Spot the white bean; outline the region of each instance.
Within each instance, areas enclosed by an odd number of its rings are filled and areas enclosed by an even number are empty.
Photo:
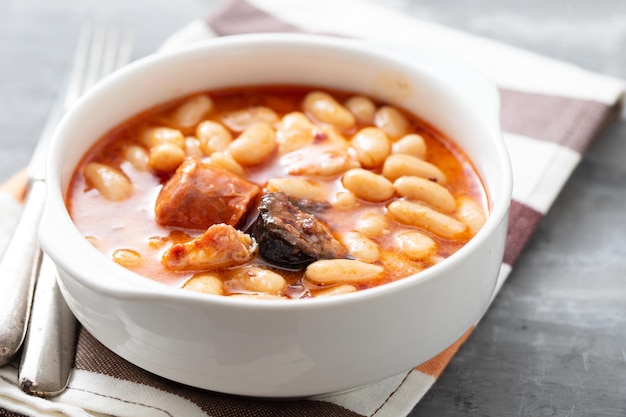
[[[413,261],[398,250],[388,251],[383,253],[383,263],[386,269],[397,277],[406,277],[410,275],[415,274],[423,270],[427,266],[419,262]]]
[[[201,144],[200,140],[192,136],[185,137],[185,146],[184,150],[186,156],[193,157],[201,158],[204,154],[201,148]]]
[[[406,232],[398,235],[397,238],[401,251],[409,258],[417,261],[422,260],[432,254],[433,254],[437,246],[436,242],[428,236],[419,232],[412,231],[410,232]]]
[[[313,143],[315,136],[315,127],[303,113],[299,112],[292,112],[284,115],[277,127],[276,137],[279,148],[279,153],[283,154],[291,152]]]
[[[329,94],[319,91],[315,91],[307,94],[304,99],[303,104],[303,109],[316,120],[322,123],[329,124],[336,127],[341,130],[348,130],[355,126],[356,120],[353,114],[340,104]]]
[[[135,145],[131,145],[124,148],[123,157],[132,164],[135,169],[142,171],[148,170],[149,157],[147,151],[143,147]]]
[[[403,136],[408,132],[410,125],[407,119],[401,111],[391,106],[383,106],[377,110],[375,116],[375,125],[385,131],[390,138],[397,139]]]
[[[390,198],[394,195],[394,190],[393,185],[389,180],[382,176],[361,168],[356,168],[348,171],[343,175],[342,182],[345,188],[354,193],[357,197],[370,202],[379,202],[384,201]]]
[[[468,197],[459,197],[459,206],[457,212],[457,217],[467,225],[473,234],[476,234],[486,221],[486,215],[482,207],[474,200]]]
[[[226,169],[232,173],[242,177],[245,176],[245,169],[227,153],[219,152],[213,152],[209,158],[208,163]]]
[[[254,125],[261,123],[273,126],[278,122],[279,118],[275,111],[268,107],[260,106],[254,106],[243,109],[230,112],[222,116],[221,120],[228,128],[235,132],[241,132]]]
[[[268,125],[264,123],[258,123],[252,125],[244,130],[237,139],[236,139],[228,146],[228,153],[239,163],[243,165],[255,165],[264,162],[275,150],[277,146],[274,130]]]
[[[96,188],[103,197],[109,200],[116,201],[120,201],[129,197],[132,193],[133,187],[130,181],[122,172],[117,169],[107,165],[99,163],[91,162],[85,166],[83,171],[87,184]]]
[[[422,201],[427,203],[442,211],[449,212],[455,211],[456,203],[455,199],[448,189],[437,183],[424,178],[413,176],[404,176],[395,180],[393,184],[396,191],[400,196],[413,200]]]
[[[376,106],[370,98],[363,96],[354,96],[345,101],[345,106],[356,118],[359,123],[364,124],[373,124],[376,110]]]
[[[267,269],[256,267],[251,267],[238,270],[232,279],[234,279],[247,290],[257,293],[265,293],[278,295],[281,290],[287,285],[286,280],[279,274]]]
[[[357,222],[357,229],[365,234],[373,237],[382,235],[389,230],[389,225],[386,217],[382,214],[378,212],[371,211],[363,213]]]
[[[383,165],[382,174],[391,181],[394,181],[398,178],[404,176],[417,176],[438,182],[440,184],[446,184],[447,180],[446,176],[437,166],[410,155],[400,154],[393,154],[388,157]]]
[[[187,99],[180,105],[176,108],[174,115],[174,121],[176,125],[184,129],[192,128],[200,122],[208,112],[212,110],[214,106],[213,102],[210,97],[203,95],[197,95]]]
[[[201,149],[205,155],[210,155],[214,152],[222,152],[226,150],[233,140],[231,133],[220,123],[208,120],[200,123],[196,129],[196,135],[201,143]]]
[[[249,299],[272,300],[287,300],[290,298],[283,296],[279,295],[262,293],[254,294],[240,293],[236,293],[238,294],[232,294],[228,297],[237,298]]]
[[[357,288],[352,285],[348,284],[343,284],[339,285],[335,285],[315,292],[313,294],[314,299],[315,298],[333,296],[338,295],[352,293],[357,291]]]
[[[356,197],[353,192],[347,191],[338,191],[335,196],[335,201],[332,206],[340,210],[347,210],[351,209],[355,207],[357,202]]]
[[[294,151],[282,157],[280,164],[284,166],[287,173],[291,175],[336,176],[352,168],[356,168],[360,167],[353,150],[351,149],[333,145],[322,145],[313,147],[307,147],[300,150]]]
[[[216,275],[212,273],[200,273],[195,275],[191,278],[184,284],[182,288],[187,290],[209,294],[220,295],[224,295],[224,286],[222,280]]]
[[[141,255],[136,251],[129,249],[119,249],[115,250],[112,256],[113,260],[120,265],[128,268],[136,266],[140,264],[142,260]]]
[[[369,263],[373,263],[379,260],[380,255],[380,251],[377,243],[361,233],[357,232],[348,232],[343,237],[343,242],[351,256],[352,255],[357,260]]]
[[[326,200],[327,194],[326,188],[319,182],[311,179],[296,177],[286,177],[282,178],[273,178],[267,181],[267,190],[271,192],[283,192],[292,198],[309,200],[322,201]]]
[[[162,143],[172,143],[180,148],[184,148],[185,138],[180,130],[164,127],[156,127],[152,128],[144,129],[141,134],[140,137],[144,145],[150,148]]]
[[[384,131],[375,127],[366,127],[356,133],[352,140],[352,145],[356,152],[357,158],[363,167],[368,168],[374,168],[382,165],[390,153],[391,149],[390,141]]]
[[[305,279],[306,279],[318,284],[347,283],[356,283],[371,280],[378,278],[383,274],[384,270],[382,266],[370,264],[356,260],[342,259],[334,259],[330,260],[319,260],[314,262],[307,267],[305,271]]]
[[[467,232],[467,226],[463,223],[451,217],[418,203],[405,200],[396,200],[388,204],[387,208],[392,217],[398,221],[405,224],[425,229],[443,238],[452,239],[463,237]]]
[[[176,170],[183,161],[185,157],[185,151],[180,147],[172,143],[164,142],[150,148],[149,157],[149,164],[151,168],[158,171],[169,172]]]
[[[403,136],[397,141],[392,144],[392,153],[397,154],[405,154],[413,156],[422,159],[426,158],[427,147],[423,137],[421,135],[414,133]]]

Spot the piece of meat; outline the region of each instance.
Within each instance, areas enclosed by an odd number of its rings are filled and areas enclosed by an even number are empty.
[[[183,243],[175,243],[163,253],[162,260],[163,265],[172,270],[210,270],[245,264],[252,259],[256,253],[257,245],[251,236],[236,229],[232,226],[224,224],[216,224],[208,228],[204,234],[190,241]]]
[[[248,208],[260,191],[259,187],[224,169],[219,167],[203,163],[190,157],[184,161],[161,190],[157,198],[155,206],[155,213],[156,221],[162,225],[204,230],[214,224],[223,223],[235,226],[246,213]]]
[[[345,257],[346,251],[342,244],[334,238],[327,226],[313,215],[304,211],[291,201],[285,193],[277,192],[263,195],[259,207],[259,215],[252,228],[252,234],[255,238],[259,246],[259,254],[269,263],[288,269],[300,269],[318,259],[332,259]],[[305,207],[307,204],[299,204]]]

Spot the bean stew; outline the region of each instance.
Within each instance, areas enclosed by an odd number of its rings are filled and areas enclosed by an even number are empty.
[[[466,244],[484,224],[488,212],[486,192],[471,162],[456,144],[416,115],[366,96],[340,91],[288,86],[270,86],[202,92],[147,110],[111,130],[90,149],[74,172],[67,195],[67,204],[77,228],[97,249],[117,263],[150,279],[185,289],[224,296],[272,299],[297,299],[348,293],[373,287],[412,275],[445,259]]]

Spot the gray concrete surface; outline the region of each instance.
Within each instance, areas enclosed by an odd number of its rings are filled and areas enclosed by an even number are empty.
[[[590,149],[537,232],[505,286],[478,327],[425,398],[417,406],[410,416],[569,416],[626,416],[626,162],[626,121],[623,116]],[[86,16],[121,22],[135,29],[135,58],[152,52],[162,40],[193,18],[204,15],[220,2],[216,0],[106,0],[0,0],[0,181],[26,164],[68,66],[80,20]],[[450,0],[379,0],[385,4],[419,18],[431,20],[578,64],[588,69],[626,78],[626,2],[615,0],[474,0],[461,2]]]

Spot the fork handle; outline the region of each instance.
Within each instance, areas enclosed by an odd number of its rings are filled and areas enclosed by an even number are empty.
[[[44,181],[32,181],[24,207],[13,234],[0,261],[0,366],[7,364],[18,351],[24,339],[31,308],[33,292],[41,256],[41,252],[37,235],[38,225],[46,195],[46,187]]]

